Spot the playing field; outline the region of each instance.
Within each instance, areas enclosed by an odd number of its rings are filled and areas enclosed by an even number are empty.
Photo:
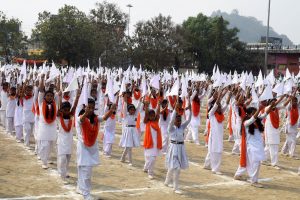
[[[183,196],[174,194],[172,189],[164,186],[163,183],[165,178],[166,170],[164,167],[164,156],[159,157],[156,163],[155,176],[155,180],[149,180],[146,174],[142,171],[144,162],[143,149],[139,148],[133,150],[133,166],[129,166],[125,163],[121,163],[119,160],[122,150],[118,145],[121,131],[118,126],[116,142],[113,148],[113,154],[112,158],[106,158],[100,154],[101,165],[93,169],[92,184],[92,194],[100,199],[139,199],[143,200],[162,199],[213,199],[217,200],[246,199],[300,199],[300,176],[297,175],[297,170],[300,165],[300,161],[281,155],[278,162],[282,169],[277,170],[269,166],[262,166],[260,173],[260,181],[265,187],[261,189],[252,187],[248,182],[237,181],[233,180],[233,176],[239,164],[239,157],[230,154],[233,143],[227,142],[227,130],[224,137],[224,150],[221,170],[225,175],[214,175],[209,171],[202,169],[207,150],[204,146],[204,138],[202,134],[200,135],[201,143],[201,147],[191,143],[186,144],[188,154],[190,163],[190,168],[181,172],[180,181],[180,187],[184,192]],[[81,195],[76,194],[75,190],[77,178],[75,144],[71,162],[69,184],[65,185],[60,179],[57,173],[56,166],[56,157],[52,155],[51,159],[55,163],[50,165],[50,169],[46,170],[41,168],[41,164],[31,150],[25,150],[22,144],[16,143],[14,139],[4,133],[1,128],[0,135],[0,199],[82,199]],[[300,148],[298,143],[297,148],[297,155],[300,155]],[[282,143],[285,137],[282,133]]]

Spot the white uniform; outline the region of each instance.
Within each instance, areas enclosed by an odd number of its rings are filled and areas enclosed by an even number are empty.
[[[270,117],[270,114],[268,114],[266,118],[265,125],[265,155],[266,159],[271,159],[271,164],[272,166],[276,166],[278,163],[278,156],[280,140],[280,130],[279,128],[277,129],[273,127]],[[266,110],[270,107],[269,106],[265,108]],[[276,108],[280,109],[283,107],[278,107]]]
[[[144,151],[145,160],[144,171],[148,171],[148,175],[153,175],[154,167],[156,159],[156,157],[160,154],[161,150],[157,148],[158,143],[157,138],[157,131],[155,130],[150,126],[151,131],[151,135],[153,144],[153,147],[148,149],[145,148]]]
[[[16,103],[16,99],[14,98],[9,98],[7,104],[7,108],[9,109],[6,109],[6,124],[7,132],[11,134],[12,136],[14,129],[14,118]]]
[[[262,133],[256,128],[254,129],[254,133],[253,135],[249,133],[249,126],[255,122],[255,118],[251,117],[248,121],[247,119],[244,123],[246,134],[247,153],[246,154],[247,159],[246,162],[246,168],[239,167],[235,175],[236,176],[241,176],[246,170],[250,178],[250,182],[253,183],[257,183],[258,181],[259,172],[260,168],[260,163],[265,159],[264,150],[264,145],[262,137]]]
[[[296,146],[297,137],[298,129],[298,122],[294,125],[292,127],[291,122],[291,112],[290,114],[291,108],[291,104],[289,103],[287,107],[287,115],[286,122],[285,126],[286,140],[282,148],[282,153],[287,154],[285,153],[289,153],[290,156],[293,157],[295,152]],[[300,116],[300,110],[298,106],[297,107],[298,111],[298,112]],[[298,117],[298,121],[299,119],[299,115]]]
[[[124,162],[125,160],[126,155],[128,154],[128,157],[129,163],[132,163],[132,147],[139,147],[140,145],[140,140],[136,126],[136,122],[138,113],[138,111],[140,108],[140,104],[139,102],[137,109],[136,107],[136,112],[132,115],[129,114],[127,110],[127,104],[125,101],[123,107],[123,111],[124,117],[122,127],[122,135],[120,141],[119,146],[124,148],[124,150],[121,157],[121,161]]]
[[[115,140],[115,136],[116,120],[116,116],[113,118],[109,117],[106,121],[104,127],[103,147],[103,151],[106,156],[110,156],[112,152],[112,145],[113,145]],[[108,109],[105,110],[108,111]]]
[[[19,99],[19,103],[17,100],[16,104],[14,116],[14,124],[16,132],[16,138],[19,142],[20,141],[23,139],[23,118],[22,120],[23,112],[23,107]]]
[[[85,145],[83,139],[81,122],[79,117],[77,117],[77,119],[76,123],[78,140],[77,145],[77,156],[78,178],[78,188],[82,193],[85,198],[90,195],[91,185],[92,168],[100,164],[99,155],[99,150],[97,138],[93,146],[89,147]],[[103,121],[103,118],[98,116],[98,121],[99,123]]]
[[[190,113],[187,120],[183,123],[182,123],[180,127],[174,126],[174,124],[176,116],[176,111],[173,111],[171,118],[171,121],[168,127],[169,136],[171,142],[170,142],[166,156],[166,159],[165,164],[168,171],[166,176],[165,185],[168,185],[173,177],[173,184],[174,190],[178,190],[178,184],[180,172],[181,169],[187,169],[189,166],[188,156],[187,156],[185,147],[184,142],[184,131],[187,127],[189,124],[191,120],[191,111]]]
[[[201,144],[199,142],[199,130],[201,123],[201,113],[200,111],[196,117],[193,113],[192,115],[191,120],[191,121],[189,125],[189,130],[187,136],[186,134],[186,139],[189,140],[193,140],[197,145]],[[205,96],[205,91],[203,94],[198,96],[198,97],[200,101],[200,108],[201,106],[201,101],[204,96]],[[194,99],[197,93],[197,91],[195,91],[191,98],[191,102],[193,98]],[[193,112],[193,110],[192,109],[192,114]]]
[[[218,107],[219,106],[215,103],[209,113],[210,127],[210,131],[208,143],[208,151],[207,155],[205,159],[204,167],[208,168],[211,167],[212,172],[219,172],[221,163],[221,159],[223,150],[223,133],[224,131],[223,122],[219,123],[215,117],[215,113]],[[222,107],[222,112],[224,113],[227,107],[227,103],[226,105]]]
[[[32,112],[33,102],[34,98],[32,97],[28,99],[23,98],[23,119],[24,137],[24,141],[25,145],[29,147],[30,137],[32,133],[33,135],[33,130],[35,119],[34,113]]]
[[[44,117],[42,108],[44,99],[44,93],[39,91],[38,100],[40,110],[39,125],[37,136],[37,140],[39,141],[39,156],[40,156],[43,163],[43,164],[47,166],[48,161],[51,151],[54,146],[54,141],[56,141],[57,137],[57,125],[55,119],[52,123],[48,124],[45,119]],[[56,109],[57,111],[57,107],[56,105]]]
[[[168,128],[171,118],[171,112],[169,109],[166,119],[164,119],[163,114],[160,114],[159,126],[161,130],[162,138],[162,153],[166,153],[167,152],[168,144],[169,146],[169,141]]]
[[[71,157],[72,152],[73,136],[73,124],[72,124],[70,132],[66,132],[63,128],[60,121],[60,116],[57,120],[58,125],[59,127],[57,145],[57,161],[58,171],[62,178],[66,178],[66,177],[68,173],[68,168]],[[66,126],[68,126],[70,120],[68,119],[63,119]]]
[[[3,90],[1,90],[0,95],[1,106],[0,109],[0,121],[1,125],[5,128],[3,129],[6,129],[6,111],[8,100],[9,96],[8,98],[8,93]]]
[[[233,129],[234,143],[232,151],[233,154],[240,154],[241,135],[242,119],[239,112],[239,106],[238,106],[235,104],[233,104],[232,107],[232,117],[234,120],[233,126],[235,127]]]

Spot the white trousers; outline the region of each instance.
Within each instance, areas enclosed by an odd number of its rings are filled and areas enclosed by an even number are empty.
[[[40,141],[39,142],[39,151],[38,153],[40,157],[43,164],[47,166],[51,151],[53,147],[54,143],[54,141],[42,140]]]
[[[199,144],[199,126],[191,126],[190,124],[188,134],[186,135],[186,139],[189,140],[193,140],[193,142],[196,142],[194,143]]]
[[[6,129],[6,110],[0,110],[0,124],[4,127],[2,128]]]
[[[169,145],[169,137],[167,131],[168,130],[164,130],[160,131],[162,132],[162,153],[166,153],[167,151],[167,149]]]
[[[292,157],[294,156],[296,147],[297,137],[296,139],[297,133],[287,133],[286,136],[286,140],[282,148],[281,152],[285,154],[287,153]]]
[[[205,160],[204,166],[207,167],[211,167],[212,172],[219,172],[220,170],[221,163],[222,159],[222,153],[210,152],[208,152],[206,157]]]
[[[84,197],[85,198],[90,195],[91,185],[92,167],[93,166],[78,166],[78,186],[77,186],[78,188],[81,192]]]
[[[266,144],[264,151],[265,151],[265,156],[266,160],[270,159],[271,160],[271,164],[272,166],[276,166],[278,163],[278,157],[279,145],[277,144]]]
[[[6,118],[6,122],[7,132],[12,135],[13,135],[14,127],[14,118],[12,117],[8,117]]]
[[[156,156],[145,156],[145,160],[144,171],[146,171],[147,169],[148,175],[154,175],[154,168],[156,160]]]
[[[239,166],[235,174],[235,176],[241,176],[247,172],[251,183],[257,183],[258,181],[259,172],[260,168],[260,161],[252,162],[251,163],[249,159],[248,158],[247,156],[247,164],[246,168],[244,167]]]
[[[105,155],[110,156],[112,152],[112,145],[114,144],[110,143],[104,143],[103,146],[103,151]]]
[[[23,139],[23,126],[21,125],[19,126],[15,126],[16,134],[16,139],[19,140]]]
[[[170,184],[171,181],[173,181],[173,186],[174,190],[178,190],[179,184],[180,169],[178,168],[174,169],[168,169],[166,177],[165,182],[166,185]]]
[[[238,138],[234,138],[234,143],[232,151],[232,153],[236,154],[240,154],[240,149],[241,139],[240,138],[236,139]]]
[[[27,146],[31,145],[30,144],[30,137],[32,133],[33,135],[33,131],[34,123],[25,122],[23,126],[24,130],[24,144]]]
[[[71,154],[61,154],[63,155],[58,155],[57,158],[57,164],[58,172],[63,180],[68,175],[69,163],[71,158]]]
[[[128,159],[129,163],[132,163],[132,147],[125,147],[121,157],[121,161],[123,161],[124,162],[127,155],[128,153]]]

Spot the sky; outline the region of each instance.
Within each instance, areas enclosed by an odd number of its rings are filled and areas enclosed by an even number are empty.
[[[247,16],[252,16],[263,22],[263,24],[267,25],[267,18],[268,0],[106,0],[109,2],[116,3],[122,11],[128,13],[128,7],[125,6],[129,4],[133,6],[130,11],[130,33],[134,28],[134,24],[141,20],[147,20],[158,15],[160,13],[164,15],[170,15],[175,23],[181,23],[190,16],[195,16],[200,12],[206,15],[210,16],[213,11],[219,10],[230,13],[233,9],[237,9],[240,15]],[[22,22],[22,29],[27,35],[31,35],[31,31],[38,17],[38,13],[45,10],[50,12],[56,14],[59,8],[66,4],[75,6],[80,10],[87,13],[94,7],[97,0],[0,0],[0,11],[2,11],[9,17],[14,17],[20,19]],[[280,34],[285,34],[296,44],[300,44],[300,22],[299,24],[300,14],[299,10],[300,6],[300,0],[271,0],[271,7],[270,26],[274,28],[274,30]],[[101,0],[97,2],[102,2]]]

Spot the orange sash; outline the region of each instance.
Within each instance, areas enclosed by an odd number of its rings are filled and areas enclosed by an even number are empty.
[[[137,116],[136,127],[138,129],[140,129],[141,125],[140,127],[141,122],[139,121],[141,120],[140,111]]]
[[[290,111],[290,122],[293,127],[297,122],[299,117],[299,114],[298,107],[293,108],[293,106]]]
[[[270,118],[272,126],[276,129],[280,128],[279,127],[279,113],[277,108],[276,107],[274,111],[273,109],[270,113]]]
[[[32,108],[32,112],[38,116],[40,115],[39,104],[38,106],[38,101],[37,99],[35,103],[33,103]]]
[[[176,98],[176,96],[172,96],[174,97],[170,96],[168,97],[171,107],[172,105],[173,110],[175,108]]]
[[[63,97],[65,101],[69,101],[70,100],[70,96],[69,95],[67,96],[63,96]]]
[[[205,139],[207,145],[208,143],[210,132],[211,127],[209,119],[208,118],[208,123],[207,127],[208,125],[207,129],[207,133]]]
[[[245,167],[247,166],[246,163],[247,158],[246,155],[247,149],[246,138],[246,134],[245,127],[242,123],[241,136],[241,148],[240,161],[240,165],[241,167]]]
[[[220,114],[216,112],[214,114],[218,122],[218,123],[222,123],[224,121],[224,117],[225,118],[223,113],[221,114]]]
[[[200,102],[194,101],[193,99],[192,104],[192,108],[193,114],[196,118],[199,114],[200,112]]]
[[[90,147],[94,145],[97,138],[99,127],[98,118],[99,117],[95,116],[94,121],[94,125],[90,123],[89,119],[87,118],[83,121],[81,125],[82,127],[82,134],[84,145]]]
[[[135,100],[139,100],[141,96],[141,92],[139,91],[135,92],[137,91],[134,91],[134,96]]]
[[[144,143],[144,147],[145,149],[149,149],[153,148],[153,141],[151,131],[151,126],[157,133],[157,147],[158,149],[162,149],[162,138],[161,131],[159,126],[158,121],[150,121],[148,122],[147,122],[145,130]]]
[[[33,97],[31,96],[33,95],[27,95],[23,97],[27,100],[28,100]]]
[[[60,121],[61,125],[65,132],[69,133],[71,131],[72,125],[73,122],[71,118],[70,117],[69,122],[67,126],[66,125],[63,118],[63,116],[61,113],[60,117]]]
[[[158,97],[154,98],[150,98],[150,102],[153,109],[155,109],[157,107],[158,101]]]
[[[46,115],[46,111],[48,108],[48,104],[47,106],[46,100],[43,100],[42,107],[42,112],[46,123],[49,124],[53,123],[55,121],[57,113],[56,106],[56,105],[55,101],[52,102],[53,106],[52,106],[54,110],[54,114],[52,119],[47,118]],[[51,109],[50,112],[52,111]]]
[[[229,122],[228,120],[229,126],[229,135],[231,136],[233,134],[232,123],[232,106],[230,106],[229,115]]]

